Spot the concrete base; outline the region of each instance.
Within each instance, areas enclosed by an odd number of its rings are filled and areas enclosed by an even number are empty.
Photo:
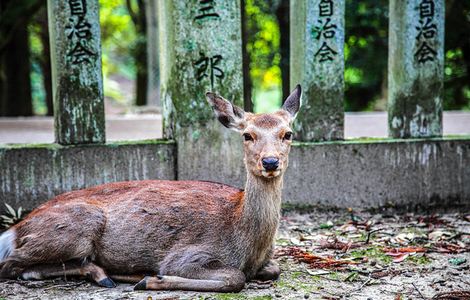
[[[290,158],[290,165],[285,178],[284,200],[293,204],[362,208],[376,208],[390,205],[396,207],[411,209],[422,207],[423,208],[438,206],[446,208],[457,207],[470,207],[470,138],[453,139],[401,140],[370,140],[324,143],[303,143],[294,145]]]
[[[470,137],[418,140],[357,140],[338,142],[312,143],[295,143],[290,156],[290,165],[285,178],[283,202],[296,205],[315,205],[331,207],[376,208],[391,205],[404,208],[424,208],[435,206],[447,208],[470,207]],[[139,142],[65,147],[54,144],[40,145],[13,145],[0,147],[0,199],[14,207],[32,208],[60,193],[113,181],[155,179],[212,180],[243,188],[245,175],[241,153],[216,148],[206,143],[187,144],[183,146],[205,155],[199,157],[190,150],[183,152],[180,145],[178,158],[180,162],[176,168],[176,146],[173,142],[155,140]],[[211,159],[209,153],[216,153]]]
[[[130,144],[122,143],[109,143],[105,145],[61,146],[57,144],[33,145],[13,145],[0,147],[0,200],[16,208],[21,207],[28,210],[37,206],[52,197],[64,192],[115,181],[154,179],[176,179],[175,172],[176,161],[175,156],[176,145],[172,142],[162,141],[142,141]]]

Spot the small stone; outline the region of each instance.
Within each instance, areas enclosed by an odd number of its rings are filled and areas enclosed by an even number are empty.
[[[280,298],[282,297],[282,295],[278,293],[277,294],[276,292],[275,297]]]
[[[460,257],[456,257],[454,258],[449,259],[449,263],[451,263],[453,265],[458,266],[467,262],[466,258]]]
[[[304,299],[308,299],[309,297],[308,293],[307,295],[306,293],[304,296]]]

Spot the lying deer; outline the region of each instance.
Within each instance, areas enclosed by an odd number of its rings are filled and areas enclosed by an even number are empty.
[[[0,276],[5,278],[40,279],[62,276],[88,276],[100,286],[115,287],[113,280],[136,283],[135,289],[211,291],[216,292],[236,292],[243,288],[246,280],[256,279],[265,280],[276,279],[280,273],[280,267],[272,260],[274,239],[279,221],[283,176],[288,164],[288,156],[292,139],[291,124],[300,106],[301,89],[298,85],[285,102],[281,110],[270,114],[249,114],[218,95],[211,93],[206,94],[207,99],[222,124],[241,133],[244,140],[244,160],[247,170],[247,181],[244,191],[224,184],[200,181],[166,181],[154,180],[111,183],[59,195],[36,209],[23,220],[5,232],[0,237]]]

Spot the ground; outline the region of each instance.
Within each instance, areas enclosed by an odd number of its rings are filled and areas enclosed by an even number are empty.
[[[177,299],[395,299],[470,299],[470,214],[459,213],[433,214],[408,214],[382,213],[374,214],[349,211],[334,212],[328,211],[312,211],[304,213],[285,212],[278,232],[276,258],[283,271],[279,281],[263,283],[248,282],[243,291],[237,294],[224,294],[185,292],[133,291],[132,285],[122,284],[113,289],[100,288],[86,281],[57,279],[44,281],[27,281],[5,280],[0,283],[0,299]]]

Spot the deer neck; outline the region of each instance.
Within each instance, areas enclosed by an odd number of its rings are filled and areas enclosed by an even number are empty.
[[[258,230],[261,235],[265,233],[274,236],[275,232],[277,228],[280,216],[282,186],[283,180],[282,175],[270,179],[254,175],[248,172],[247,177],[247,181],[245,187],[245,198],[241,221],[250,228],[250,231],[256,231]]]

